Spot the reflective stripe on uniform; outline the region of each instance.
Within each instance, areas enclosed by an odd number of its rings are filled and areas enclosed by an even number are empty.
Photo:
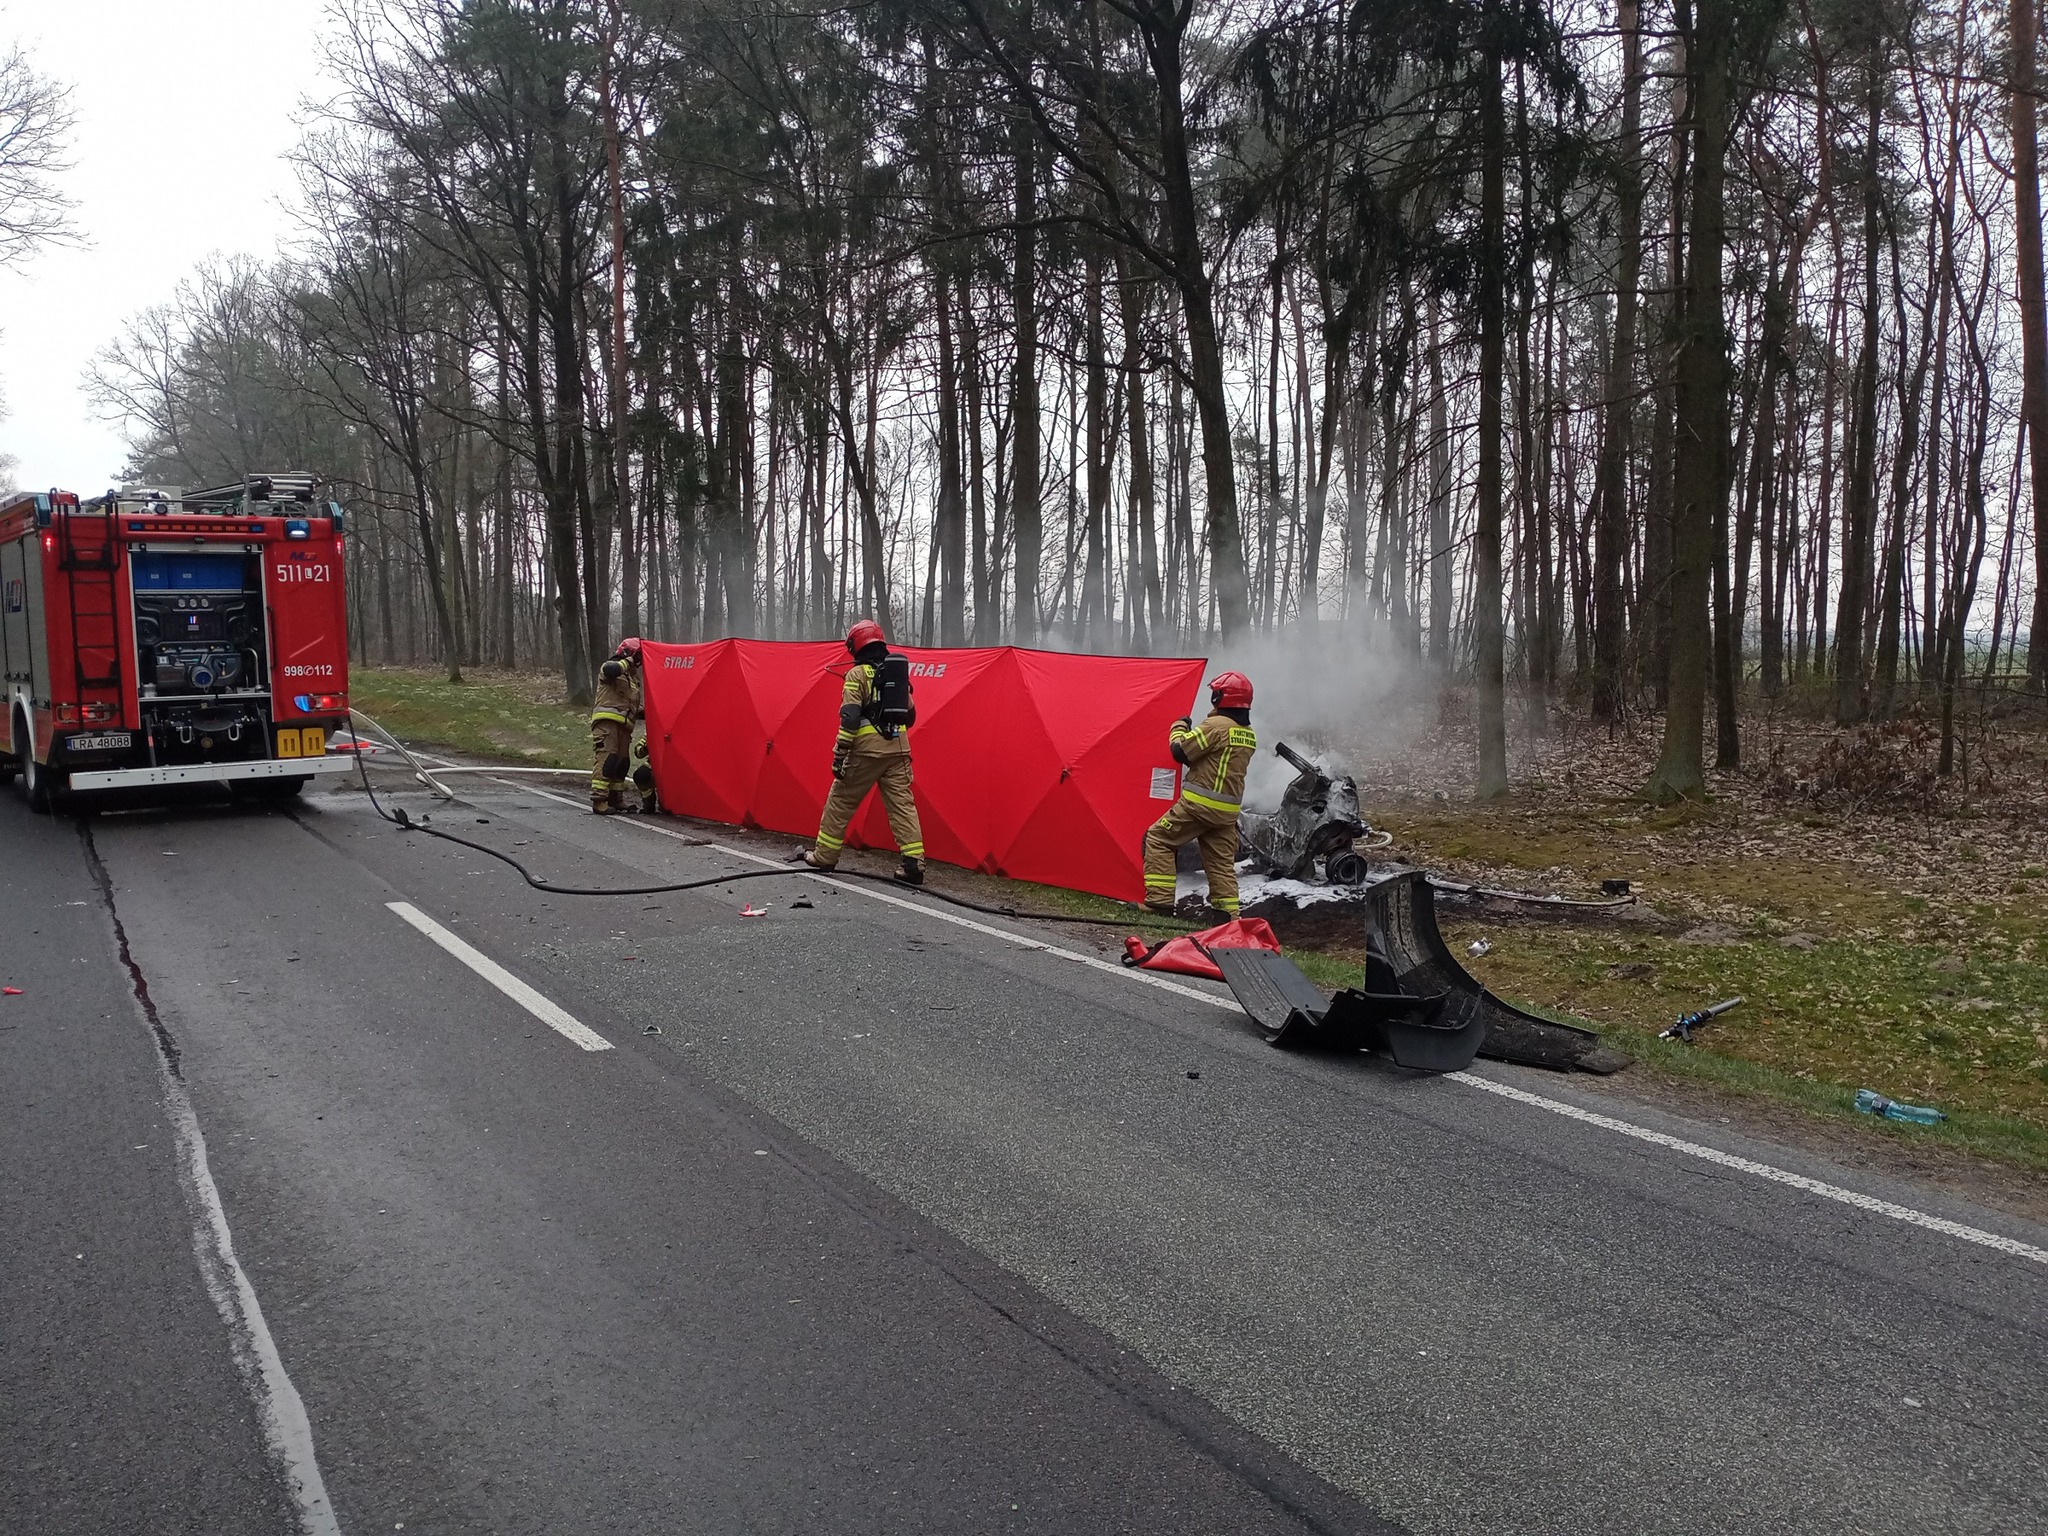
[[[1181,795],[1181,799],[1211,810],[1237,815],[1241,809],[1241,804],[1212,798],[1184,786]]]
[[[836,852],[844,847],[844,839],[820,832],[816,840],[818,846],[829,849]]]
[[[865,718],[865,710],[871,701],[875,669],[867,663],[856,663],[846,675],[842,691],[842,709],[849,705],[863,712],[862,722],[851,731],[842,726],[838,734],[838,742],[844,746],[860,736],[880,734],[877,725]]]
[[[910,843],[905,845],[899,850],[904,858],[923,860],[925,854],[925,849],[923,843]]]
[[[1222,785],[1228,777],[1234,751],[1255,752],[1257,744],[1256,734],[1247,727],[1232,726],[1229,730],[1210,777],[1213,785]],[[1198,796],[1198,803],[1234,812],[1239,809],[1239,805],[1213,800],[1200,800]]]
[[[610,722],[628,726],[632,723],[627,716],[619,712],[607,710],[595,710],[590,717],[590,723]]]

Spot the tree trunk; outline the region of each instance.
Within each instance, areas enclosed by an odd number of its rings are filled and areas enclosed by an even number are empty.
[[[641,627],[640,599],[641,565],[631,505],[630,383],[626,315],[626,244],[620,136],[614,58],[621,31],[621,0],[606,0],[605,36],[602,44],[600,93],[602,101],[610,223],[611,286],[610,401],[614,489],[614,511],[623,564],[621,623],[626,633],[635,634]]]
[[[1480,85],[1481,177],[1481,253],[1477,293],[1480,326],[1477,495],[1477,518],[1472,548],[1475,586],[1474,633],[1477,665],[1478,795],[1483,799],[1504,795],[1508,788],[1505,730],[1505,666],[1502,599],[1503,466],[1501,393],[1505,358],[1505,170],[1506,148],[1504,87],[1498,41],[1492,33],[1502,24],[1497,3],[1489,3]]]
[[[1880,210],[1881,106],[1884,74],[1878,53],[1881,45],[1873,41],[1866,127],[1866,156],[1864,169],[1863,332],[1856,382],[1857,391],[1841,562],[1841,580],[1835,632],[1834,714],[1838,726],[1862,721],[1867,709],[1864,683],[1866,608],[1872,575],[1876,517],[1877,392],[1879,357],[1878,249]]]
[[[1011,391],[1013,420],[1012,523],[1016,539],[1015,572],[1014,643],[1023,646],[1035,645],[1038,634],[1038,593],[1042,544],[1041,481],[1041,424],[1038,385],[1036,292],[1037,146],[1028,103],[1019,102],[1011,128],[1015,208],[1015,252],[1012,279],[1012,302],[1016,352]]]
[[[1430,478],[1429,515],[1430,565],[1429,588],[1429,660],[1440,677],[1447,679],[1452,669],[1451,643],[1454,596],[1454,553],[1451,541],[1452,464],[1448,411],[1437,300],[1433,292],[1428,301]]]
[[[1149,11],[1142,30],[1156,89],[1164,208],[1176,283],[1188,332],[1188,370],[1202,438],[1206,493],[1205,530],[1211,565],[1210,582],[1226,641],[1242,634],[1248,623],[1248,587],[1236,486],[1234,446],[1211,279],[1204,254],[1184,116],[1182,54],[1184,32],[1196,4],[1185,0],[1178,8]]]
[[[1099,648],[1105,637],[1105,566],[1104,525],[1108,510],[1110,472],[1107,427],[1107,389],[1104,322],[1103,268],[1099,251],[1091,241],[1083,257],[1086,495],[1083,531],[1084,563],[1080,602],[1080,632],[1084,647]]]
[[[1645,792],[1658,803],[1705,795],[1703,755],[1704,708],[1710,661],[1709,580],[1715,517],[1726,490],[1728,369],[1726,320],[1723,312],[1724,176],[1730,113],[1733,0],[1696,0],[1686,50],[1693,157],[1685,281],[1676,342],[1672,527],[1670,690],[1662,751]]]
[[[1644,573],[1638,605],[1648,607],[1647,640],[1643,656],[1655,703],[1660,709],[1669,707],[1673,626],[1675,423],[1677,358],[1685,295],[1685,214],[1691,171],[1687,155],[1694,136],[1690,124],[1693,78],[1688,65],[1688,40],[1682,31],[1672,39],[1668,220],[1664,282],[1667,297],[1663,338],[1654,358],[1655,408],[1644,535]]]
[[[1137,536],[1134,560],[1138,582],[1128,594],[1134,645],[1141,652],[1148,651],[1164,620],[1158,547],[1156,490],[1142,342],[1145,303],[1128,252],[1119,247],[1117,254],[1117,276],[1123,337],[1123,362],[1129,442],[1129,491]]]
[[[954,350],[949,279],[941,272],[935,274],[933,282],[939,350],[940,482],[933,534],[939,562],[939,644],[953,648],[966,643],[966,509],[962,483],[960,409]]]
[[[2022,342],[2022,418],[2027,430],[2034,521],[2035,593],[2026,659],[2030,687],[2048,686],[2048,536],[2044,536],[2044,519],[2048,519],[2048,300],[2044,300],[2041,199],[2039,177],[2037,67],[2039,0],[2010,0],[2010,26],[2012,53],[2012,128],[2015,192],[2015,235]]]

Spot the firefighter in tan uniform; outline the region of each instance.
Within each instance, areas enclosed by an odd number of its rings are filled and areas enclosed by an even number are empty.
[[[641,687],[641,639],[627,636],[600,667],[590,725],[593,755],[592,809],[595,814],[625,813],[624,791],[633,752],[633,722],[644,714]],[[659,808],[644,743],[636,754],[643,760],[630,770],[642,811],[652,813]]]
[[[1198,842],[1208,881],[1210,906],[1233,918],[1241,910],[1235,864],[1238,845],[1238,822],[1247,768],[1257,748],[1257,738],[1250,726],[1251,683],[1243,674],[1228,670],[1210,681],[1212,713],[1197,726],[1185,717],[1170,731],[1169,746],[1172,756],[1185,767],[1180,799],[1147,833],[1144,842],[1145,907],[1165,914],[1174,911],[1176,885],[1175,850],[1192,839]]]
[[[852,626],[845,643],[855,662],[845,677],[832,767],[834,780],[813,847],[799,850],[798,859],[813,869],[833,870],[843,849],[847,828],[871,789],[879,789],[902,862],[895,879],[913,886],[922,885],[925,852],[913,790],[912,766],[907,733],[915,718],[903,658],[890,656],[883,631],[874,621],[863,619]],[[902,668],[900,709],[906,718],[885,718],[881,673],[886,663]]]

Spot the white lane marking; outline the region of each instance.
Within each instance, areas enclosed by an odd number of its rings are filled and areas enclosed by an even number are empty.
[[[2035,1262],[2048,1263],[2048,1250],[1794,1173],[1555,1100],[1467,1072],[1444,1074],[1449,1080],[1776,1183]],[[1170,981],[1155,974],[1122,966],[877,891],[817,874],[839,888],[1031,949],[1041,949],[1129,980],[1140,982],[1219,1008],[1238,1012],[1238,1002]],[[705,842],[646,822],[627,821],[631,825],[771,868],[778,862],[729,846]],[[580,809],[581,803],[531,787],[500,781],[508,786]]]
[[[1521,1103],[1795,1189],[2034,1262],[2048,1264],[2048,1250],[2015,1239],[1930,1214],[1607,1116],[1467,1072],[1446,1074],[1451,1080]]]
[[[282,1361],[253,1286],[238,1259],[218,1188],[211,1175],[205,1141],[187,1093],[160,1060],[160,1069],[184,1181],[202,1219],[194,1225],[193,1244],[206,1287],[236,1344],[237,1365],[262,1406],[266,1435],[278,1453],[291,1486],[303,1536],[340,1536],[340,1527],[324,1487],[306,1408]]]
[[[191,1240],[204,1285],[226,1327],[237,1372],[254,1401],[265,1439],[286,1477],[302,1536],[340,1536],[340,1527],[324,1486],[305,1405],[284,1365],[250,1278],[239,1262],[222,1199],[212,1175],[203,1130],[132,951],[125,926],[114,901],[111,879],[88,832],[85,849],[123,962],[133,979],[137,1013],[150,1033],[156,1057],[162,1099],[171,1127],[178,1175],[192,1220]]]
[[[1234,1013],[1241,1008],[1234,998],[1220,996],[1175,982],[1155,973],[1137,970],[976,920],[811,870],[811,877],[845,891],[947,923],[1030,950],[1040,951]],[[627,819],[623,824],[717,851],[767,869],[793,866],[737,848],[696,839],[645,821]],[[526,785],[506,784],[536,796],[581,809],[580,802]],[[805,873],[799,865],[792,872]]]
[[[613,1050],[613,1045],[535,989],[406,902],[386,902],[387,908],[540,1020],[587,1052]]]

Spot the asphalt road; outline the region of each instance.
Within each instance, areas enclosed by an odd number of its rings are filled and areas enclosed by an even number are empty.
[[[0,1532],[293,1530],[308,1486],[261,1344],[294,1388],[339,1530],[528,1532],[2035,1531],[2048,1527],[2048,1266],[1451,1080],[1270,1051],[1231,1013],[1075,958],[1064,933],[1020,943],[878,893],[783,877],[666,896],[584,899],[535,893],[495,860],[376,821],[360,794],[317,794],[289,814],[190,808],[51,822],[0,796],[0,972],[23,994],[0,1001]],[[554,882],[643,885],[747,868],[731,854],[500,785],[473,781],[470,806],[435,809],[436,824],[509,850]],[[2043,1248],[2048,1235],[2012,1218],[1608,1100],[1566,1080],[1487,1067],[1487,1078]],[[186,1099],[260,1323],[234,1302],[178,1126]],[[433,940],[423,925],[503,968],[612,1047],[585,1051]]]

